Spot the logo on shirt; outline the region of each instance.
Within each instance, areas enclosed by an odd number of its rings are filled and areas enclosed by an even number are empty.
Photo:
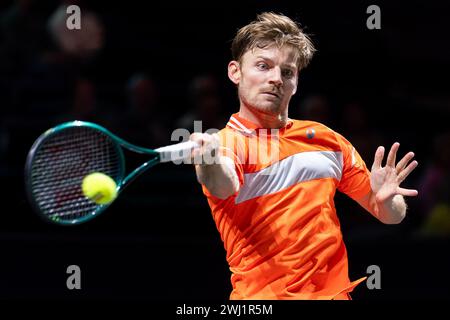
[[[308,139],[312,139],[315,135],[315,130],[313,129],[307,129],[306,131],[306,135]]]

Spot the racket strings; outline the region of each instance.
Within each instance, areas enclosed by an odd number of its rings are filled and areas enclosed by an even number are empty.
[[[82,180],[87,175],[94,172],[101,172],[108,175],[118,182],[121,172],[121,160],[118,148],[108,136],[100,131],[89,127],[70,127],[47,137],[36,151],[31,171],[31,188],[37,203],[43,213],[52,219],[59,220],[73,220],[90,214],[94,214],[100,205],[93,202],[84,196],[81,189]]]

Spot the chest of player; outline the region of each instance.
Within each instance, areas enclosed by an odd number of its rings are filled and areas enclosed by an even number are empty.
[[[247,148],[243,165],[244,180],[244,184],[241,189],[238,201],[259,195],[273,193],[290,187],[299,183],[305,182],[317,179],[329,178],[340,181],[343,169],[343,160],[342,152],[334,145],[327,140],[310,138],[304,135],[298,134],[296,135],[288,135],[268,136],[259,141],[257,136],[253,137],[253,140],[246,144]]]

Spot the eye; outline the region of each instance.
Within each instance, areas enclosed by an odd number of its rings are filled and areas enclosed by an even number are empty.
[[[259,70],[266,70],[268,69],[268,65],[265,63],[261,63],[263,62],[259,63],[256,65]]]
[[[293,70],[289,69],[284,69],[283,72],[283,76],[289,78],[293,77],[294,75],[294,74]]]

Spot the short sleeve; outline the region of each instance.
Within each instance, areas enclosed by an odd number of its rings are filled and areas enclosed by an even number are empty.
[[[337,139],[341,148],[343,161],[343,170],[341,179],[338,186],[338,190],[344,193],[354,200],[357,200],[369,193],[371,191],[370,180],[370,172],[367,168],[365,163],[357,151],[350,142],[341,135],[337,133],[335,133]]]

